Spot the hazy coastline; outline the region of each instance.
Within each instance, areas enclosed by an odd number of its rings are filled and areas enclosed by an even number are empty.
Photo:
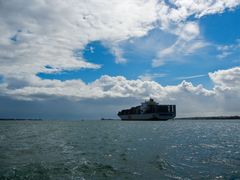
[[[236,115],[232,116],[202,116],[186,117],[179,117],[172,119],[175,120],[240,120],[240,116]],[[0,121],[43,121],[47,119],[35,118],[0,118]],[[105,120],[110,121],[117,121],[121,119],[109,118],[101,118],[96,120],[100,120],[105,121]],[[81,121],[83,120],[82,118]],[[86,120],[88,119],[83,119]]]

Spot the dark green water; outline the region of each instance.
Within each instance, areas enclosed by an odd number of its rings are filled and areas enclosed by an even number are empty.
[[[194,121],[188,120],[175,121],[155,122],[90,121],[22,121],[18,122],[14,121],[0,121],[0,179],[91,179],[240,179],[240,121],[228,120],[201,120]]]

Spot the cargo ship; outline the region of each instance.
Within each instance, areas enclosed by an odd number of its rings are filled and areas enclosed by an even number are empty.
[[[176,105],[160,105],[151,98],[150,99],[150,100],[143,102],[140,106],[132,107],[129,109],[125,109],[118,112],[118,115],[121,119],[122,120],[130,121],[135,120],[140,121],[151,120],[164,121],[170,119],[174,119],[176,115]]]

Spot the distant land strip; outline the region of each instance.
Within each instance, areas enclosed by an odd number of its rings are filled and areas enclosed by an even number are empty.
[[[40,119],[34,118],[36,119],[32,118],[0,118],[0,121],[28,121],[26,120],[31,121],[42,121],[42,119]]]
[[[240,116],[236,116],[238,115],[234,116],[214,116],[200,117],[189,117],[177,118],[174,119],[178,120],[199,120],[202,119],[200,120],[205,119],[217,119],[215,120],[220,119],[240,119]]]

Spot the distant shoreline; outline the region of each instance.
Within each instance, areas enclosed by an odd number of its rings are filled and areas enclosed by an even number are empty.
[[[175,118],[175,120],[203,120],[207,119],[205,120],[209,119],[216,120],[227,119],[231,119],[240,120],[240,116],[209,116],[205,117],[187,117],[179,118]]]
[[[240,120],[240,116],[236,116],[238,115],[234,116],[210,116],[202,117],[198,116],[194,117],[179,117],[172,119],[175,120],[227,120],[225,119],[232,120]],[[0,118],[0,121],[43,121],[43,119],[37,118]],[[119,120],[121,119],[106,118],[102,118],[99,120],[110,121],[114,121]]]
[[[38,119],[26,118],[27,119],[23,118],[0,118],[0,121],[42,121],[42,119]]]

